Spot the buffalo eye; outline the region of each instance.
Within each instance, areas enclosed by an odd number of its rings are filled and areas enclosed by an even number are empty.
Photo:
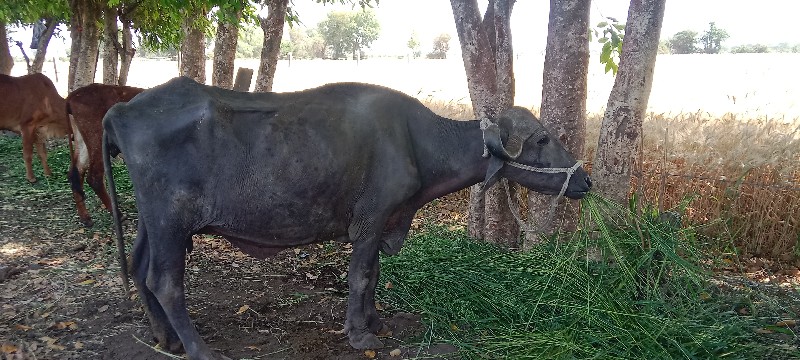
[[[537,145],[542,146],[544,146],[548,144],[549,142],[550,141],[548,136],[543,136],[537,141]]]

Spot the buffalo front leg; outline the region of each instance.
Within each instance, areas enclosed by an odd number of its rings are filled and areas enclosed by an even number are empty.
[[[348,284],[349,288],[348,305],[344,331],[348,334],[349,342],[355,349],[369,349],[380,348],[384,345],[373,332],[379,330],[383,326],[378,316],[374,301],[374,292],[378,274],[378,248],[374,237],[354,242],[348,273]]]

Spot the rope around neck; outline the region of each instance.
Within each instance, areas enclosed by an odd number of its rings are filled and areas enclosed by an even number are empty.
[[[522,230],[528,232],[543,233],[553,220],[558,202],[565,193],[572,175],[579,167],[583,165],[583,161],[578,160],[571,168],[542,168],[526,165],[511,161],[506,161],[506,164],[528,171],[544,173],[566,173],[566,178],[557,196],[552,198],[547,217],[545,222],[535,227],[528,227],[526,223],[521,218],[518,202],[512,200],[508,183],[506,179],[501,179],[506,193],[509,206],[515,219]]]
[[[553,174],[558,173],[566,173],[566,178],[557,196],[553,198],[545,222],[534,228],[529,228],[525,222],[521,220],[520,211],[518,202],[512,201],[507,179],[503,178],[501,181],[506,193],[508,203],[514,217],[521,229],[526,232],[530,232],[543,233],[546,228],[550,225],[554,217],[556,208],[559,200],[565,193],[572,175],[577,169],[583,165],[583,161],[579,160],[571,167],[567,168],[541,168],[518,163],[510,160],[503,163],[517,168],[528,171]],[[489,126],[496,125],[486,117],[480,120],[480,128],[483,134],[484,146],[483,157],[488,158],[490,154],[486,145],[485,131]]]

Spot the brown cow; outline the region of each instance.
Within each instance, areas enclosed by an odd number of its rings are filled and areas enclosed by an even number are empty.
[[[66,99],[66,106],[67,116],[71,116],[71,128],[72,134],[70,141],[71,165],[68,176],[80,220],[86,227],[91,227],[93,223],[85,205],[85,195],[83,185],[85,176],[89,185],[99,197],[106,209],[111,210],[110,200],[104,185],[104,171],[102,155],[102,120],[107,111],[116,103],[128,101],[144,90],[140,88],[99,84],[91,84],[73,91]]]
[[[45,176],[51,176],[51,171],[47,163],[47,155],[44,142],[47,138],[65,136],[68,132],[68,121],[64,113],[65,100],[60,96],[51,80],[43,74],[37,73],[18,77],[14,77],[0,74],[0,119],[0,130],[10,130],[21,134],[23,143],[23,158],[25,163],[27,180],[32,183],[37,180],[33,173],[32,167],[33,147],[35,143]]]

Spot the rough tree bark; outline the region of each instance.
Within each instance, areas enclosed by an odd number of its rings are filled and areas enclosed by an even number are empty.
[[[48,46],[58,22],[52,18],[45,18],[45,30],[38,39],[37,46],[37,51],[29,71],[31,73],[42,73],[43,65],[46,59],[47,50]]]
[[[212,85],[228,89],[231,89],[233,85],[234,69],[234,64],[238,39],[239,23],[229,23],[221,21],[218,24],[213,57],[212,74]],[[238,20],[242,17],[241,9],[232,15]]]
[[[119,75],[118,70],[119,62],[120,44],[118,39],[119,35],[118,22],[117,24],[118,14],[118,9],[104,4],[103,15],[104,30],[103,33],[103,84],[113,85],[117,85]]]
[[[596,185],[595,190],[612,200],[623,203],[627,202],[631,178],[642,135],[642,124],[651,90],[659,39],[666,0],[632,0],[630,4],[619,68],[608,102],[601,127],[596,156],[593,163],[592,176]]]
[[[202,84],[206,83],[205,35],[203,31],[197,24],[197,19],[205,15],[205,10],[201,8],[188,8],[182,25],[182,29],[184,36],[180,49],[181,56],[180,63],[180,74],[189,77]]]
[[[542,102],[540,113],[541,120],[576,159],[581,159],[584,154],[586,111],[587,81],[589,58],[589,26],[590,2],[583,0],[551,0],[546,51],[543,75]],[[557,231],[569,231],[574,229],[578,213],[578,201],[562,199],[556,211],[556,215],[551,224],[543,230],[546,235]],[[529,211],[529,227],[537,227],[546,222],[552,197],[529,191],[528,199]],[[540,241],[539,234],[527,233],[525,237],[525,248],[529,248]]]
[[[9,75],[14,63],[8,44],[6,25],[4,22],[0,22],[0,74]]]
[[[280,50],[280,45],[283,34],[284,22],[289,0],[270,0],[265,3],[268,9],[268,16],[265,18],[259,16],[259,22],[264,34],[263,44],[259,68],[254,90],[257,92],[267,92],[272,91],[273,83]]]
[[[127,84],[127,81],[130,70],[130,66],[136,50],[133,46],[133,42],[132,21],[127,17],[129,16],[128,11],[131,11],[126,9],[120,17],[120,19],[123,25],[122,34],[122,50],[119,54],[120,58],[120,63],[118,85],[123,86]]]
[[[511,40],[510,19],[514,0],[489,0],[485,14],[481,17],[477,0],[451,0],[456,28],[459,38],[474,113],[477,118],[494,118],[504,110],[513,105],[514,94],[513,53]],[[478,185],[472,187],[470,191],[469,222],[468,229],[470,236],[513,248],[519,247],[519,228],[510,212],[504,187],[499,183],[486,192],[485,196],[481,197]]]
[[[72,40],[70,59],[70,69],[68,87],[69,92],[86,85],[93,83],[95,75],[99,49],[99,42],[100,30],[97,25],[101,18],[102,10],[102,6],[100,2],[89,0],[70,0],[70,7],[72,15],[70,32]]]

